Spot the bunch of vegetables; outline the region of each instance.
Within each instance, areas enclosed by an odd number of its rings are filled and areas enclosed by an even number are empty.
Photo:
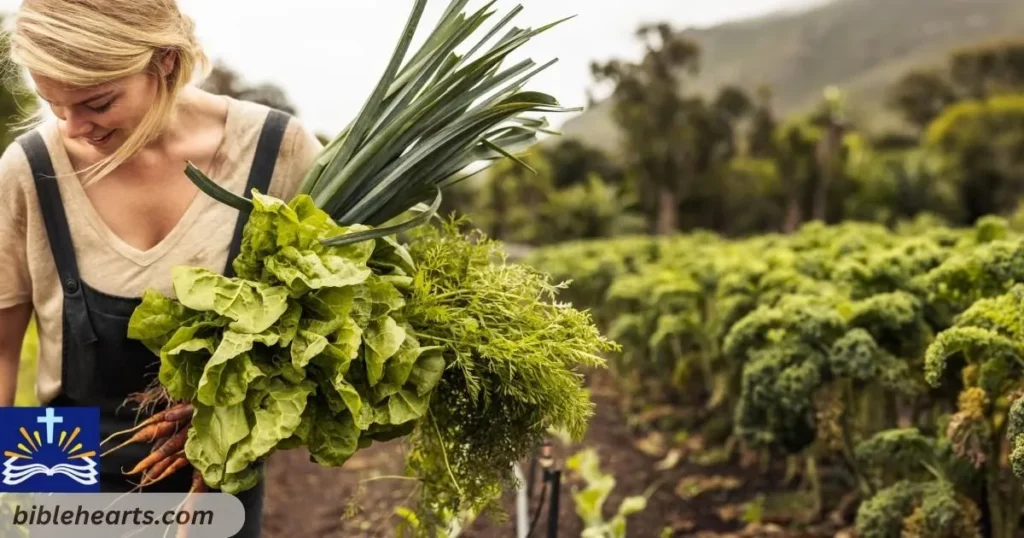
[[[427,1],[417,0],[392,60],[356,120],[325,148],[295,198],[285,201],[253,191],[250,199],[227,192],[189,163],[185,173],[207,194],[250,214],[232,278],[198,267],[175,267],[173,275],[174,298],[149,290],[130,321],[129,333],[161,358],[159,383],[141,397],[142,404],[170,404],[138,429],[134,440],[171,437],[154,445],[153,455],[134,469],[157,481],[184,459],[193,466],[197,489],[212,487],[234,494],[256,485],[261,462],[276,451],[304,447],[321,466],[341,466],[361,447],[402,437],[409,440],[408,471],[421,485],[417,529],[426,536],[464,511],[478,512],[492,505],[505,487],[514,483],[513,464],[525,457],[552,427],[581,437],[593,408],[577,367],[600,367],[603,353],[617,347],[602,336],[586,314],[556,301],[557,286],[527,266],[504,263],[498,244],[464,230],[464,221],[424,227],[439,206],[441,189],[476,172],[467,166],[509,156],[534,142],[545,121],[522,116],[527,112],[563,110],[551,96],[520,89],[538,70],[529,59],[502,70],[503,58],[544,29],[500,32],[521,9],[517,6],[464,55],[453,52],[493,14],[489,5],[471,14],[461,12],[468,0],[453,0],[419,51],[407,59],[405,55]],[[396,224],[409,211],[418,215]]]

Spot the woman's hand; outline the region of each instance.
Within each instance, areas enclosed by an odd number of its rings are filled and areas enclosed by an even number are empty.
[[[31,302],[7,308],[0,309],[0,407],[8,407],[14,405],[17,386],[17,382],[21,351],[24,339],[32,311]]]

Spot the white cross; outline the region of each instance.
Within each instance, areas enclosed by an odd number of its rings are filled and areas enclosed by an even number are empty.
[[[53,428],[56,423],[63,423],[63,419],[54,415],[54,411],[53,408],[47,408],[45,417],[37,417],[37,423],[44,423],[47,427],[47,444],[53,444]]]

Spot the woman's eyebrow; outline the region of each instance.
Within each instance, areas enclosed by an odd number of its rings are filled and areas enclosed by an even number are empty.
[[[89,104],[109,96],[114,93],[114,90],[109,90],[99,94],[91,97],[87,99],[79,102],[81,104]]]
[[[111,89],[101,93],[87,98],[82,100],[74,104],[90,104],[96,101],[109,96],[113,94],[115,90]],[[44,95],[37,92],[40,98],[41,98],[48,103],[53,104],[55,103],[49,99]]]

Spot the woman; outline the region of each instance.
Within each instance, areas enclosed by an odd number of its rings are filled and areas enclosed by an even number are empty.
[[[201,266],[231,274],[230,261],[238,251],[244,215],[199,192],[182,172],[189,160],[228,189],[247,196],[252,188],[288,200],[322,146],[298,121],[259,105],[207,93],[189,84],[194,73],[208,73],[208,63],[194,35],[192,21],[180,12],[174,0],[25,0],[14,17],[10,38],[11,60],[30,75],[40,99],[54,114],[5,150],[0,160],[0,405],[13,406],[21,345],[31,314],[35,312],[39,335],[37,398],[46,406],[100,406],[102,415],[101,437],[133,425],[139,416],[125,400],[130,394],[144,390],[156,377],[160,360],[137,341],[126,339],[127,323],[144,290],[152,288],[172,297],[171,268],[176,265]],[[121,473],[146,455],[149,445],[123,449],[100,461],[103,491],[126,491],[135,486]],[[241,536],[258,536],[263,484],[239,496],[248,512]],[[190,471],[185,470],[145,491],[189,491]]]

